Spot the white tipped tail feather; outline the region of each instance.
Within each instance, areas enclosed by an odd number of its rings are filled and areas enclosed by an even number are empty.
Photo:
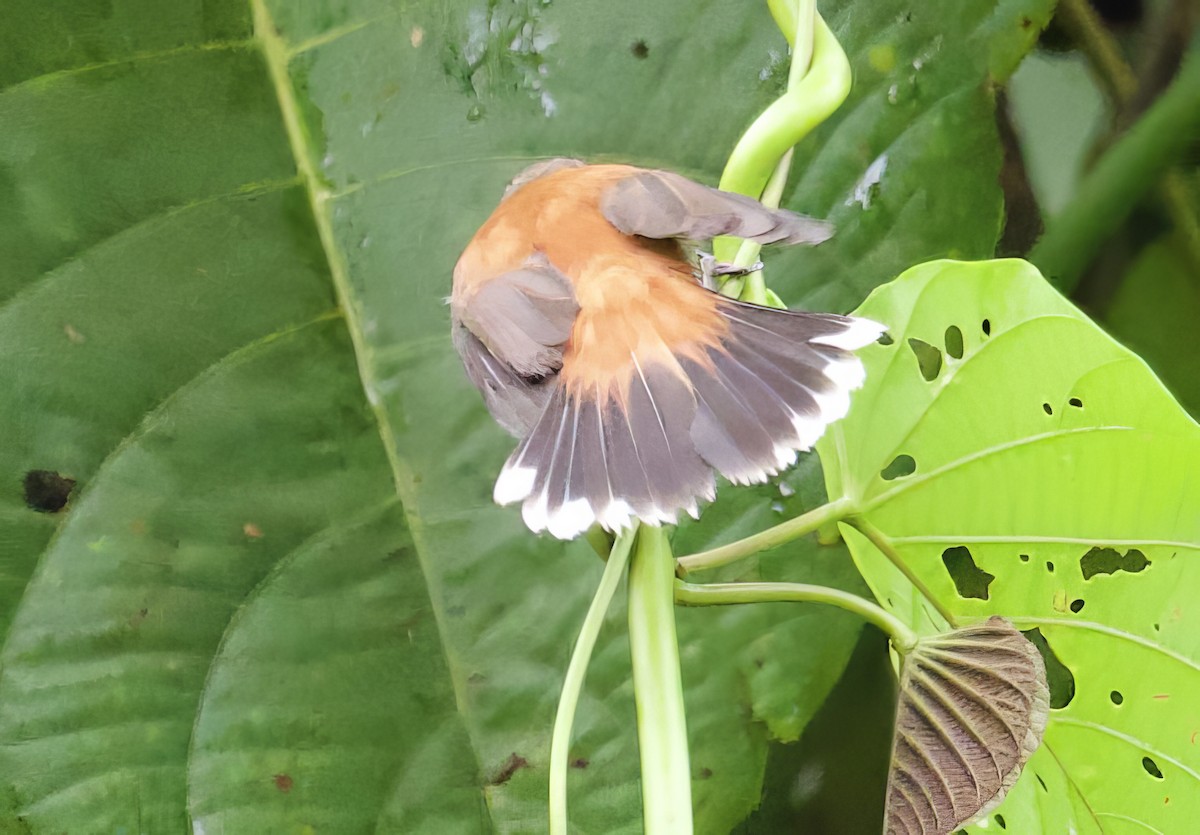
[[[829,424],[845,416],[850,406],[850,392],[862,385],[865,374],[860,360],[851,352],[876,341],[886,328],[869,320],[826,314],[785,311],[722,300],[719,310],[729,327],[722,344],[708,348],[704,361],[680,357],[676,367],[665,367],[631,355],[628,394],[621,403],[607,396],[570,394],[560,384],[550,396],[542,415],[511,456],[496,482],[494,497],[499,504],[522,502],[524,520],[533,531],[546,530],[560,539],[571,539],[597,523],[609,530],[627,529],[636,520],[653,525],[674,523],[680,509],[696,517],[700,502],[713,500],[716,490],[714,470],[736,484],[760,483],[795,463],[798,451],[810,450]]]

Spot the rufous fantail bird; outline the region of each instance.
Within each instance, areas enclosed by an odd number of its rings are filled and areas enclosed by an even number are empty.
[[[470,241],[454,269],[451,304],[453,341],[494,419],[520,440],[495,483],[494,498],[500,505],[521,501],[526,524],[568,540],[597,523],[609,530],[624,529],[637,520],[650,524],[673,523],[681,509],[696,517],[699,501],[715,499],[715,471],[736,484],[761,483],[796,461],[797,451],[810,449],[828,424],[847,414],[850,391],[863,384],[864,368],[852,351],[876,340],[885,328],[872,321],[832,314],[778,310],[735,301],[704,287],[704,276],[733,270],[728,265],[694,264],[688,246],[724,234],[764,243],[817,244],[832,235],[829,224],[699,184],[671,172],[556,158],[527,168],[511,182],[499,206]]]

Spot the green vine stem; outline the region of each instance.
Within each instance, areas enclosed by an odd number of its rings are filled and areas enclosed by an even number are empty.
[[[677,563],[686,572],[716,568],[794,540],[847,517],[853,511],[853,504],[850,499],[844,497],[813,509],[803,514],[760,532],[717,548],[680,558]]]
[[[690,768],[679,654],[674,616],[675,564],[666,533],[661,527],[641,526],[629,576],[629,628],[642,780],[643,817],[646,835],[685,835],[692,832],[692,814]]]
[[[808,584],[756,582],[695,585],[678,580],[675,585],[675,598],[678,603],[689,606],[720,605],[773,602],[812,602],[834,606],[853,613],[874,625],[884,632],[898,652],[906,655],[917,643],[917,634],[898,618],[867,599],[835,588]]]
[[[837,39],[818,14],[813,13],[811,67],[793,65],[787,92],[765,110],[740,139],[730,156],[719,184],[721,189],[760,198],[777,169],[791,148],[831,115],[845,100],[850,91],[851,73],[849,62]],[[806,20],[801,6],[811,10],[812,4],[802,1],[794,4],[778,0],[770,0],[771,11],[790,42],[796,42]],[[719,260],[730,260],[738,256],[736,239],[715,241],[714,251]],[[754,262],[754,258],[743,254],[744,267]]]
[[[1200,52],[1193,51],[1185,61],[1171,85],[1134,125],[1104,154],[1080,184],[1074,199],[1048,227],[1046,233],[1030,253],[1030,258],[1063,292],[1073,289],[1099,246],[1125,218],[1137,202],[1182,155],[1200,128]]]
[[[618,537],[609,554],[601,580],[586,615],[567,669],[557,710],[551,742],[549,773],[549,827],[551,835],[567,835],[569,829],[567,803],[567,779],[569,764],[569,751],[574,720],[587,669],[605,616],[626,569],[636,532],[631,530]]]

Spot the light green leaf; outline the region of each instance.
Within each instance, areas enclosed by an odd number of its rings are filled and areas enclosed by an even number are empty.
[[[935,262],[914,268],[870,297],[858,312],[888,324],[892,342],[862,351],[869,376],[848,417],[820,443],[830,495],[852,495],[864,520],[877,528],[924,587],[962,624],[1001,614],[1025,630],[1037,629],[1074,679],[1074,697],[1052,710],[1044,744],[997,815],[1028,824],[1068,821],[1079,831],[1124,831],[1139,824],[1154,831],[1185,831],[1200,809],[1200,756],[1194,743],[1197,728],[1188,695],[1200,687],[1199,615],[1189,603],[1200,590],[1196,556],[1200,548],[1200,428],[1182,411],[1142,361],[1112,340],[1047,285],[1033,267],[1019,260],[976,263]],[[878,600],[929,632],[943,623],[929,603],[864,536],[847,527],[851,550]],[[941,371],[932,381],[924,379],[911,340],[920,340],[942,353]],[[888,480],[880,474],[902,453],[915,461],[913,473]],[[964,348],[960,359],[946,349],[950,329],[959,329]],[[1069,791],[1041,791],[1043,783],[1069,787]]]

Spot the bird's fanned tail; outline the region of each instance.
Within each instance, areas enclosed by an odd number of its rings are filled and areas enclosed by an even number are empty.
[[[635,519],[653,525],[674,522],[681,510],[697,516],[700,502],[715,498],[714,470],[737,484],[761,483],[796,461],[796,452],[810,449],[828,425],[847,414],[851,391],[863,384],[863,367],[853,351],[875,341],[885,328],[873,321],[836,315],[777,310],[721,299],[717,308],[728,329],[720,342],[677,353],[670,364],[631,352],[625,384],[609,391],[572,389],[559,382],[536,424],[509,458],[496,484],[494,496],[501,505],[521,501],[526,523],[535,531],[547,530],[556,537],[570,539],[597,523],[610,530],[628,528]]]

